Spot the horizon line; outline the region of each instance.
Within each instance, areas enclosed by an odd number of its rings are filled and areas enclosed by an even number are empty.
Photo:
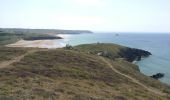
[[[37,30],[36,29],[51,30],[74,30],[72,31],[76,30],[74,31],[78,30],[76,31],[82,31],[80,30],[84,31],[82,30],[87,31],[92,31],[94,33],[105,33],[103,32],[112,33],[139,33],[137,34],[142,33],[163,33],[168,34],[166,33],[170,34],[170,32],[153,32],[155,31],[151,32],[147,31],[149,32],[145,31],[141,32],[143,31],[106,31],[108,30],[104,31],[103,30],[101,31],[92,30],[86,29],[64,29],[60,28],[62,29],[54,28],[23,28],[19,27],[21,28],[17,27],[11,27],[13,28],[9,27],[7,27],[3,28],[5,27],[0,27],[0,29],[28,29],[32,30],[30,29],[35,30],[33,29]]]

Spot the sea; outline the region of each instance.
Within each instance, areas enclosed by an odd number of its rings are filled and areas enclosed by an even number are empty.
[[[152,53],[152,55],[147,58],[140,60],[142,61],[135,62],[139,67],[141,72],[146,75],[149,76],[150,76],[157,73],[164,73],[165,75],[164,77],[159,80],[170,85],[170,34],[160,33],[110,33],[104,32],[102,33],[95,33],[89,34],[89,33],[70,35],[67,34],[63,35],[65,38],[61,40],[60,39],[60,43],[65,44],[69,44],[73,46],[82,44],[93,43],[98,43],[96,42],[103,43],[113,43],[129,47],[134,48],[136,48],[146,50]]]

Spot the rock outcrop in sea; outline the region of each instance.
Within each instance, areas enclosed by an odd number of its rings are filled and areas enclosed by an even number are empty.
[[[158,73],[156,74],[155,74],[151,76],[149,77],[151,77],[158,80],[159,79],[164,77],[164,73]]]
[[[126,49],[122,49],[120,53],[119,54],[122,58],[126,58],[127,61],[131,62],[136,61],[140,61],[141,59],[142,58],[147,57],[151,55],[153,55],[149,52],[144,50],[132,48],[128,48]]]

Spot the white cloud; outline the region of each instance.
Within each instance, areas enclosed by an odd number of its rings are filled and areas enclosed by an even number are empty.
[[[105,5],[105,4],[104,0],[74,0],[72,1],[80,5],[89,6],[96,6],[100,7]]]

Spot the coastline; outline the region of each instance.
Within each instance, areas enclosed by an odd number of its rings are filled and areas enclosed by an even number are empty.
[[[29,40],[26,39],[25,41],[25,39],[21,39],[18,41],[17,42],[5,45],[7,47],[27,47],[42,48],[49,48],[47,49],[54,48],[61,48],[65,46],[67,44],[60,42],[60,40],[68,38],[66,37],[70,35],[65,35],[59,34],[57,35],[53,35],[57,38],[56,39],[52,38],[53,39],[47,38],[45,38],[41,39],[41,37],[37,39],[38,38]]]
[[[63,43],[57,40],[52,40],[55,41],[55,44],[51,43],[53,42],[43,40],[42,42],[41,40],[41,44],[39,40],[39,42],[41,45],[42,46],[38,45],[37,47],[38,42],[37,44],[36,41],[33,43],[29,45],[28,45],[29,43],[25,45],[26,44],[20,45],[21,44],[17,45],[19,44],[15,45],[10,45],[12,44],[7,45],[7,47],[29,47],[44,48],[50,48],[48,49],[57,48],[61,48],[65,46],[68,40],[68,37],[69,39],[71,35],[69,34],[60,34],[56,35],[59,36],[63,38],[63,40],[62,38]],[[167,75],[166,71],[164,71],[160,70],[148,73],[147,72],[148,69],[151,69],[152,65],[151,64],[151,68],[150,66],[144,66],[137,63],[142,63],[143,61],[143,59],[144,61],[146,57],[141,57],[141,60],[140,61],[136,60],[132,61],[132,64],[134,64],[138,66],[140,70],[140,72],[146,75],[146,76],[150,76],[157,73],[161,72],[162,73],[166,73],[166,76],[163,78],[159,80],[163,82],[168,84],[170,83],[162,81],[163,80],[167,79],[168,73]],[[45,41],[45,45],[44,43],[43,41]],[[144,49],[147,50],[149,49]],[[49,46],[50,45],[52,46]]]
[[[11,47],[28,47],[43,48],[61,48],[65,46],[65,44],[58,41],[58,39],[50,40],[39,40],[29,41],[21,39],[21,40],[18,41],[14,43],[6,45],[4,46]]]

